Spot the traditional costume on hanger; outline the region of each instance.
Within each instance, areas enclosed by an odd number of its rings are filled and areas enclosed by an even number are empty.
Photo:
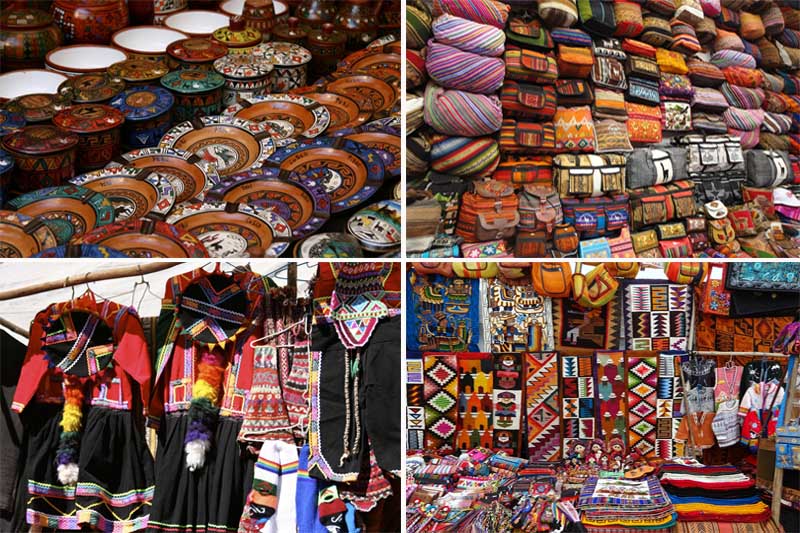
[[[174,531],[212,532],[236,531],[253,477],[253,458],[237,440],[245,413],[245,401],[252,384],[254,354],[249,342],[261,335],[262,303],[265,292],[264,279],[250,271],[222,272],[218,263],[213,273],[200,269],[174,277],[168,281],[158,325],[158,341],[154,392],[151,402],[151,416],[160,418],[157,457],[158,468],[150,527],[154,531]]]
[[[21,478],[20,501],[25,507],[27,524],[60,530],[78,530],[89,528],[115,532],[144,530],[147,526],[154,490],[153,462],[144,437],[143,399],[149,398],[151,364],[139,317],[133,309],[110,301],[97,302],[91,291],[76,300],[52,305],[37,314],[31,326],[29,346],[16,391],[12,408],[19,413],[26,430],[27,462]]]

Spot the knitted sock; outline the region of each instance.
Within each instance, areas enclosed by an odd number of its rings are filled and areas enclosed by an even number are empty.
[[[321,524],[318,518],[318,484],[316,478],[309,476],[308,469],[309,445],[304,445],[300,451],[298,463],[298,471],[296,497],[295,500],[298,531],[312,533],[327,533],[327,529]]]
[[[275,516],[277,528],[279,532],[287,531],[292,532],[297,530],[296,517],[296,492],[298,476],[298,457],[296,445],[278,441],[275,444],[280,459],[281,469],[277,512]]]
[[[251,518],[258,523],[264,523],[275,514],[277,509],[281,467],[279,452],[276,441],[264,441],[255,466],[253,488],[248,498]]]
[[[332,533],[345,533],[349,531],[346,522],[346,515],[347,509],[345,503],[339,496],[337,487],[333,484],[319,491],[319,514],[320,522]]]

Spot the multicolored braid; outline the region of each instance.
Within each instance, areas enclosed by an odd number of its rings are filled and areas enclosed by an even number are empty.
[[[225,356],[215,351],[209,350],[204,352],[198,364],[197,371],[197,377],[192,390],[192,398],[188,412],[189,426],[185,439],[186,464],[191,472],[204,466],[206,455],[211,446],[211,440],[218,420],[220,393],[225,370]]]
[[[79,470],[78,461],[81,437],[82,409],[84,396],[80,380],[73,376],[65,375],[64,382],[64,395],[65,399],[60,426],[62,431],[59,437],[59,442],[56,455],[58,478],[63,485],[73,485],[77,483]]]

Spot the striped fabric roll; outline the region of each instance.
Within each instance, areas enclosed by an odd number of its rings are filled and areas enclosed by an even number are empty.
[[[766,33],[769,35],[776,35],[781,33],[785,28],[784,17],[779,7],[775,5],[766,8],[761,14],[762,21],[764,25]]]
[[[762,84],[762,88],[772,91],[777,92],[783,92],[784,86],[784,79],[777,75],[763,71],[762,70],[763,79]]]
[[[491,175],[497,166],[500,156],[499,147],[496,141],[490,137],[471,138],[467,137],[448,137],[433,145],[431,152],[431,169],[441,173],[465,177],[469,176],[476,177]]]
[[[760,143],[760,131],[759,129],[748,131],[728,127],[728,134],[734,136],[739,137],[743,149],[747,150],[755,148]]]
[[[437,131],[446,135],[477,137],[492,134],[499,130],[502,124],[502,106],[499,98],[493,95],[489,96],[454,90],[446,90],[431,82],[426,86],[424,109],[424,121]]]
[[[729,107],[723,114],[723,118],[726,124],[730,128],[745,131],[751,131],[760,129],[764,119],[764,111],[760,109],[756,110],[747,110],[734,107]]]
[[[784,134],[789,133],[792,127],[792,119],[784,114],[766,112],[764,115],[764,120],[761,126],[762,130],[775,134]]]
[[[464,51],[490,57],[498,57],[504,53],[506,36],[504,31],[491,25],[479,23],[449,14],[444,14],[434,20],[432,25],[433,35],[437,42],[449,45]]]
[[[732,66],[739,66],[749,68],[756,68],[757,64],[755,58],[745,53],[732,50],[718,50],[711,56],[711,63],[721,68]]]
[[[494,93],[502,86],[505,76],[505,64],[502,59],[482,56],[468,52],[464,52],[456,48],[430,40],[427,47],[426,68],[431,79],[443,87],[475,93],[486,94]]]
[[[762,88],[753,89],[730,84],[726,82],[719,88],[730,105],[734,107],[745,109],[760,109],[764,101],[765,94]]]
[[[430,159],[431,145],[426,136],[420,135],[415,135],[406,138],[406,166],[407,170],[410,175],[423,175],[429,169],[430,163]]]
[[[479,23],[488,24],[504,30],[510,11],[510,6],[501,2],[492,0],[433,0],[433,13],[435,17],[447,13]]]
[[[425,46],[427,41],[431,36],[431,24],[432,20],[430,15],[422,10],[413,6],[407,6],[406,11],[406,26],[407,48],[414,49],[420,49]]]

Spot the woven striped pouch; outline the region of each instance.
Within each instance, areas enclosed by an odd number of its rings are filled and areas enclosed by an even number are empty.
[[[431,18],[430,14],[414,6],[409,5],[406,9],[406,27],[407,47],[413,49],[420,49],[424,47],[427,41],[431,36]]]
[[[763,87],[764,79],[762,72],[760,70],[734,66],[723,68],[722,70],[727,82],[732,85],[742,86],[743,87],[754,88]]]
[[[739,130],[729,127],[728,130],[729,135],[735,136],[739,138],[741,143],[742,148],[746,150],[755,148],[760,143],[760,130],[756,129],[751,131]]]
[[[490,175],[495,169],[499,161],[500,153],[497,141],[490,137],[471,138],[467,137],[449,137],[433,144],[430,154],[430,165],[433,170],[440,173],[465,177],[480,177]]]
[[[482,94],[490,94],[495,92],[502,86],[505,75],[505,64],[501,58],[486,57],[471,53],[462,51],[456,48],[430,40],[427,48],[426,67],[429,77],[438,84],[447,88]]]
[[[437,131],[448,135],[477,137],[491,134],[499,130],[502,124],[502,107],[499,98],[493,95],[483,95],[454,90],[446,90],[431,82],[425,89],[424,116],[425,122]]]
[[[723,68],[733,66],[738,66],[748,68],[756,68],[757,64],[754,57],[743,52],[739,52],[732,50],[718,50],[711,56],[711,62],[719,68]]]
[[[506,36],[504,31],[491,25],[479,23],[449,14],[444,14],[434,20],[432,25],[433,35],[437,42],[455,47],[463,51],[491,57],[499,57],[504,53]]]
[[[726,82],[719,88],[730,105],[744,109],[761,109],[765,96],[763,89],[757,88],[748,88],[730,84]]]
[[[764,120],[761,126],[762,130],[771,133],[780,135],[789,133],[791,131],[793,123],[792,119],[784,114],[765,112],[764,116]]]
[[[578,21],[578,11],[576,3],[572,0],[540,0],[538,3],[538,14],[549,27],[571,27]]]
[[[764,119],[764,111],[760,109],[742,109],[735,107],[730,107],[723,112],[723,118],[726,124],[729,128],[744,131],[750,131],[760,129]]]
[[[433,13],[435,17],[439,16],[446,13],[477,22],[494,26],[501,29],[505,27],[510,10],[510,6],[502,2],[491,0],[433,0]]]
[[[555,152],[555,128],[552,122],[539,123],[510,119],[503,120],[499,141],[501,152],[506,153],[551,154]]]
[[[784,18],[779,7],[774,5],[768,7],[761,13],[761,17],[765,30],[766,34],[772,36],[780,34],[785,28]]]

